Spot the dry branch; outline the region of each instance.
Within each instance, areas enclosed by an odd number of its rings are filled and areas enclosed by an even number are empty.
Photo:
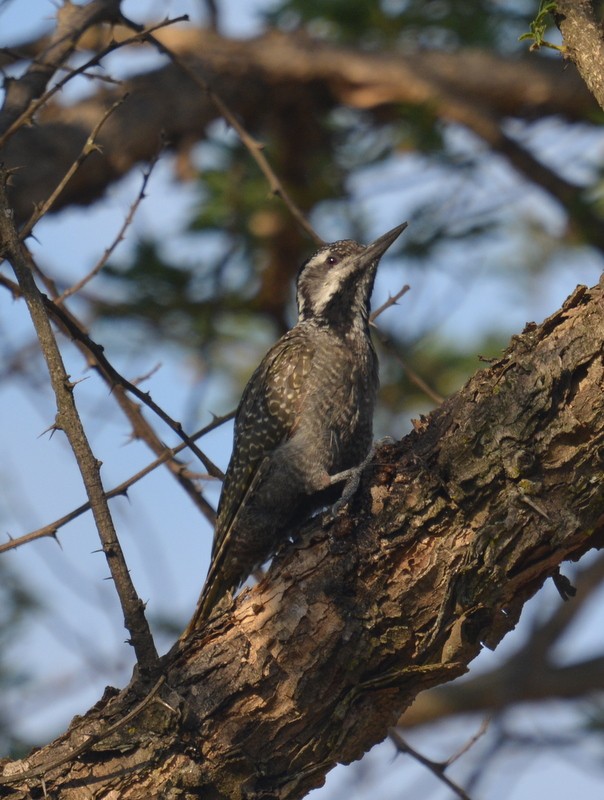
[[[132,438],[144,441],[155,454],[162,459],[165,449],[164,443],[142,413],[141,408],[129,395],[133,395],[164,421],[179,437],[183,442],[202,462],[213,477],[222,478],[222,472],[200,449],[195,443],[195,438],[187,435],[180,422],[170,417],[164,409],[157,405],[148,392],[143,392],[140,388],[120,374],[111,363],[104,352],[104,348],[91,339],[84,326],[67,308],[60,304],[58,294],[52,282],[40,273],[54,296],[58,298],[54,301],[43,295],[43,302],[53,322],[66,334],[71,337],[78,348],[86,358],[89,366],[97,372],[110,388],[113,396],[132,426]],[[189,477],[184,474],[181,463],[175,459],[168,459],[164,463],[193,502],[213,525],[214,519],[214,510]],[[0,284],[6,287],[16,298],[22,295],[19,286],[0,274]]]

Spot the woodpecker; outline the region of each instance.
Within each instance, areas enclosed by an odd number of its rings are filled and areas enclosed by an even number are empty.
[[[183,636],[198,628],[225,594],[238,588],[254,569],[272,556],[287,536],[289,528],[340,497],[339,505],[347,501],[358,485],[360,469],[371,448],[374,405],[379,383],[377,358],[369,333],[370,300],[379,260],[408,224],[402,223],[367,246],[348,239],[323,246],[302,265],[297,278],[298,323],[268,351],[245,388],[236,413],[233,452],[225,476],[219,504],[209,572],[195,612]]]

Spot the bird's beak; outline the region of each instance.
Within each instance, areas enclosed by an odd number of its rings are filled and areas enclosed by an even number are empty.
[[[377,262],[380,258],[398,237],[407,227],[409,223],[405,222],[387,232],[366,247],[361,256],[363,264],[368,265],[373,262]]]

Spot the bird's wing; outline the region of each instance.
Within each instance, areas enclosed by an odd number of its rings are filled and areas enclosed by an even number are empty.
[[[304,401],[306,379],[311,370],[314,352],[308,338],[297,329],[293,329],[278,341],[267,354],[246,386],[236,414],[233,454],[226,473],[218,509],[217,522],[213,546],[213,554],[218,552],[222,543],[232,526],[239,509],[243,506],[252,487],[256,486],[268,464],[267,456],[282,443],[291,437],[295,429],[301,406]]]

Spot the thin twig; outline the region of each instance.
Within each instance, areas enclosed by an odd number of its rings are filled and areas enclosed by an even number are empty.
[[[446,776],[445,772],[448,762],[442,763],[433,761],[424,756],[409,745],[400,735],[396,730],[391,729],[389,733],[389,737],[399,752],[410,755],[417,761],[431,771],[434,775],[457,795],[462,800],[471,800],[470,796],[461,787]]]
[[[275,173],[263,152],[263,145],[251,136],[226,104],[204,79],[197,74],[175,53],[168,47],[161,42],[150,32],[140,32],[141,37],[152,43],[161,53],[165,55],[203,91],[225,121],[235,130],[243,144],[257,164],[269,183],[269,188],[273,195],[280,197],[294,218],[302,228],[316,244],[320,245],[324,244],[302,212],[292,199]],[[141,26],[123,16],[124,24],[136,31],[140,31]]]
[[[18,537],[11,537],[7,542],[0,544],[0,553],[17,548],[32,541],[47,537],[55,537],[60,529],[86,512],[90,510],[90,503],[86,502],[63,516],[40,528]],[[126,496],[129,488],[149,474],[159,466],[174,458],[180,452],[188,446],[184,442],[173,448],[166,448],[163,454],[136,473],[104,494],[109,500],[119,496]],[[235,416],[234,410],[220,417],[215,417],[213,421],[194,434],[191,438],[196,439],[214,430]],[[181,468],[185,470],[185,464],[180,464]]]
[[[482,722],[478,730],[457,752],[450,756],[446,763],[446,767],[450,766],[469,751],[479,739],[485,735],[489,727],[491,721],[490,717],[485,717]]]
[[[110,387],[112,394],[132,426],[132,438],[144,441],[148,446],[158,457],[162,456],[165,450],[165,445],[142,414],[141,408],[128,394],[126,389],[118,384],[107,375],[83,343],[76,341],[75,344],[84,356],[89,367],[97,372],[103,381]],[[215,519],[215,513],[212,507],[196,487],[191,479],[185,474],[179,461],[170,459],[165,462],[166,466],[189,497],[193,503],[213,526]],[[14,298],[18,298],[22,296],[19,286],[4,275],[0,274],[0,284],[9,290]],[[49,311],[60,330],[67,335],[71,335],[54,313],[55,308],[49,300]],[[222,472],[216,467],[212,477],[222,477]],[[82,325],[71,314],[74,324]],[[52,283],[43,275],[47,285]],[[185,441],[182,450],[187,445]],[[198,438],[194,436],[192,440]]]
[[[80,8],[71,3],[65,3],[58,9],[56,17],[56,26],[42,52],[19,79],[7,83],[3,106],[0,115],[0,130],[5,132],[2,143],[29,118],[28,113],[36,103],[36,99],[43,95],[50,80],[74,51],[81,36],[89,27],[104,22],[117,22],[120,12],[120,0],[92,0]]]
[[[443,402],[444,398],[427,384],[402,358],[392,342],[391,338],[384,333],[374,324],[376,319],[386,310],[396,304],[401,297],[408,292],[410,288],[408,285],[404,285],[394,296],[390,296],[382,305],[371,314],[369,319],[376,331],[378,337],[382,343],[395,357],[405,372],[409,380],[419,389],[423,392],[434,402],[439,405]]]
[[[417,388],[428,396],[432,401],[438,405],[442,404],[445,398],[428,385],[407,363],[400,355],[395,345],[393,344],[392,339],[376,327],[376,332],[380,341],[387,350],[393,355],[405,372],[406,376]]]
[[[20,239],[23,241],[28,237],[36,223],[50,210],[68,182],[90,154],[95,151],[99,151],[100,149],[95,140],[103,125],[106,121],[125,100],[128,95],[126,94],[119,99],[106,111],[90,133],[80,153],[54,190],[44,203],[36,207],[30,218],[19,231]]]
[[[370,314],[369,320],[373,324],[377,318],[385,311],[392,306],[397,305],[397,301],[410,290],[410,286],[406,284],[393,296],[390,296],[383,304]]]
[[[123,223],[113,241],[105,250],[101,257],[92,269],[80,280],[62,292],[58,297],[54,298],[54,302],[61,305],[66,299],[79,291],[101,271],[120,242],[124,239],[126,231],[131,224],[138,208],[144,198],[147,185],[154,168],[158,162],[162,150],[158,150],[154,157],[151,159],[143,173],[143,178],[141,187],[137,197],[131,205]]]
[[[116,390],[115,376],[108,376],[99,365],[98,358],[92,360],[84,342],[80,341],[76,344],[85,351],[92,368],[96,368],[114,390],[114,396],[133,426],[134,435],[147,442],[152,451],[158,454],[163,452],[164,446],[138,409],[124,392]],[[151,171],[158,158],[159,152],[147,168],[140,194],[133,204],[115,240],[89,274],[76,285],[59,296],[55,284],[36,266],[35,268],[57,304],[81,287],[101,269],[112,251],[116,247],[140,203]],[[212,525],[215,518],[214,510],[183,472],[177,462],[168,461],[167,466],[193,502]],[[215,477],[221,477],[223,473],[194,445],[193,451]],[[82,326],[73,315],[69,314],[72,323],[83,332]],[[182,429],[180,423],[172,422],[171,427],[175,430]],[[116,385],[128,390],[128,387],[122,382]],[[77,340],[72,329],[70,334]],[[61,187],[66,183],[66,178],[61,183]]]
[[[8,174],[4,172],[0,181],[0,240],[2,244],[2,254],[11,263],[30,313],[48,370],[57,405],[55,428],[63,430],[73,451],[86,490],[102,545],[124,614],[124,621],[141,670],[149,678],[159,667],[158,656],[144,612],[144,605],[136,592],[118,539],[105,494],[100,472],[101,466],[90,446],[75,403],[74,392],[51,326],[46,303],[33,278],[31,254],[19,239],[6,193]]]
[[[53,308],[53,313],[76,341],[81,342],[92,355],[105,374],[117,385],[121,386],[136,397],[154,412],[185,443],[204,465],[207,471],[214,477],[222,479],[223,473],[200,449],[185,432],[181,423],[169,416],[151,397],[150,392],[144,392],[120,374],[112,365],[104,354],[103,347],[94,342],[75,320],[73,316],[64,309],[45,297],[45,304],[48,309]]]

